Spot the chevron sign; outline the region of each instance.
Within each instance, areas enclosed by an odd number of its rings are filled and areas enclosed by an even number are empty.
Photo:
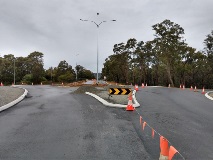
[[[129,88],[110,88],[109,90],[109,94],[120,95],[129,95],[127,94],[131,93],[131,89]]]

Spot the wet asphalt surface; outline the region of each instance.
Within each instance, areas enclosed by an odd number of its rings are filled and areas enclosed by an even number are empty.
[[[141,125],[138,122],[138,116],[136,112],[127,112],[122,109],[106,107],[92,97],[84,94],[70,94],[77,88],[65,88],[46,86],[23,86],[30,92],[25,99],[16,105],[7,110],[0,112],[0,160],[28,160],[49,159],[53,160],[58,159],[80,159],[84,160],[93,159],[125,160],[152,159],[154,158],[146,152],[148,151],[143,147],[145,142],[141,141],[140,132],[141,131],[136,128]]]
[[[173,146],[183,155],[185,159],[196,160],[213,160],[213,102],[205,97],[201,92],[194,92],[189,89],[184,90],[171,88],[154,88],[148,87],[146,88],[140,88],[136,95],[137,100],[141,105],[141,107],[137,109],[138,113],[142,116],[145,121],[159,133],[168,139]],[[145,131],[141,131],[141,128],[135,125],[136,131],[141,139],[145,147],[147,152],[151,155],[153,159],[157,159],[159,156],[159,135],[155,134],[155,138],[153,140],[151,137],[151,130],[149,127],[145,127]],[[173,159],[183,159],[177,153]],[[133,124],[137,124],[135,119],[133,119]]]

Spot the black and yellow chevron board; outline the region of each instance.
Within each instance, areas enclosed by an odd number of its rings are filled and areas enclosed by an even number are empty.
[[[109,94],[120,95],[129,95],[127,94],[131,93],[131,89],[129,88],[110,88],[109,90]]]

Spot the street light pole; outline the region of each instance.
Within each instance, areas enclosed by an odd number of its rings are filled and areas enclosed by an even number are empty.
[[[99,30],[98,30],[101,24],[105,22],[108,22],[106,21],[101,21],[99,24],[94,21],[79,19],[82,21],[89,21],[93,23],[97,26],[97,76],[96,80],[97,78],[96,82],[98,85],[98,68],[99,54],[99,42],[98,44],[99,40]],[[115,20],[109,20],[112,21],[117,21]],[[99,13],[96,14],[99,15]]]

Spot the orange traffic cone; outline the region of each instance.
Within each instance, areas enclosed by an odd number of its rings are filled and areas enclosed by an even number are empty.
[[[169,83],[168,88],[170,88],[170,84]]]
[[[197,92],[197,89],[195,85],[194,92]]]
[[[64,83],[62,81],[62,86],[64,86]]]
[[[180,90],[182,88],[180,83]]]
[[[190,90],[193,90],[193,87],[191,86]]]
[[[202,94],[205,94],[205,91],[203,86]]]
[[[184,90],[185,89],[185,85],[183,85],[182,89]]]
[[[132,93],[130,93],[129,96],[128,104],[126,108],[126,111],[134,111],[136,109],[133,107],[132,98]]]
[[[169,160],[172,160],[173,156],[178,152],[173,146],[170,146],[169,151]]]
[[[144,83],[142,83],[142,88],[144,88]]]
[[[147,84],[146,82],[146,86],[147,88]]]
[[[43,85],[42,81],[41,84],[42,85]]]
[[[160,136],[160,151],[161,149],[160,156],[159,160],[160,158],[160,160],[163,159],[168,159],[169,155],[169,147],[168,140],[162,136]]]
[[[135,85],[135,90],[138,91],[138,85]]]
[[[1,81],[1,85],[0,86],[4,86],[2,82]]]

